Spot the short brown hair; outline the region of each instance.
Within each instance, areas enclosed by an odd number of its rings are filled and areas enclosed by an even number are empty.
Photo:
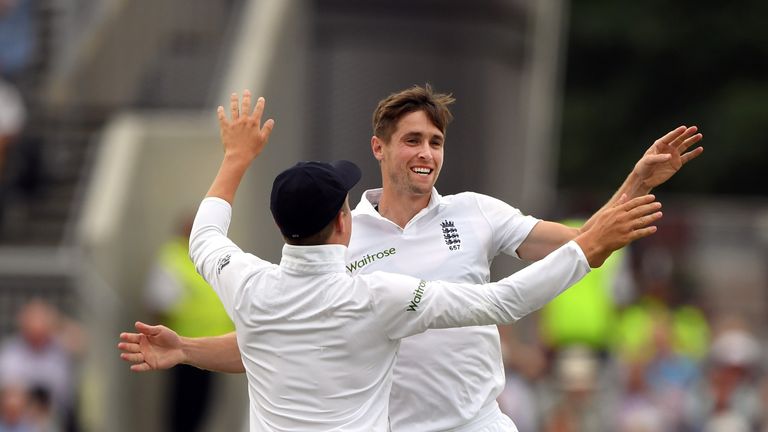
[[[453,116],[447,106],[455,101],[451,94],[434,93],[430,85],[426,83],[425,87],[417,86],[392,94],[380,101],[373,115],[373,129],[374,135],[388,142],[400,118],[409,113],[423,110],[432,123],[445,135],[448,124],[452,121]]]

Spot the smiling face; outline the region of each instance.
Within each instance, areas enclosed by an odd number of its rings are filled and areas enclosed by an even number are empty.
[[[423,196],[430,196],[433,187],[437,180],[443,161],[444,134],[432,122],[424,111],[419,110],[406,114],[400,118],[388,142],[378,137],[374,137],[372,141],[372,148],[376,159],[380,161],[383,186],[385,190],[390,189],[398,195]]]

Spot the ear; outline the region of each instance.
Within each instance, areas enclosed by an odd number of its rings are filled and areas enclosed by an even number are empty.
[[[371,139],[371,146],[374,157],[379,161],[383,161],[383,145],[384,145],[383,141],[374,135]]]
[[[344,213],[341,209],[337,214],[334,220],[334,230],[335,232],[340,234],[344,232],[345,227],[346,223],[344,216]]]

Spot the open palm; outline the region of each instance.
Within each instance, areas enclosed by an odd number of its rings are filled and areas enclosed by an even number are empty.
[[[688,127],[680,126],[654,142],[635,166],[635,171],[643,183],[651,189],[665,182],[675,174],[686,163],[700,155],[703,151],[703,147],[697,147],[692,150],[688,151],[691,146],[699,142],[703,137],[696,126]]]
[[[143,372],[151,370],[160,370],[170,368],[184,361],[184,355],[180,337],[172,330],[162,325],[152,326],[137,321],[136,326],[138,333],[121,333],[118,347],[121,351],[121,359],[132,363],[131,370],[137,372]]]

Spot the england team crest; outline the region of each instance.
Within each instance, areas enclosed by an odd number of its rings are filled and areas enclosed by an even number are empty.
[[[458,230],[455,226],[454,221],[446,220],[440,223],[446,245],[449,247],[449,250],[455,251],[460,249],[461,242]]]

